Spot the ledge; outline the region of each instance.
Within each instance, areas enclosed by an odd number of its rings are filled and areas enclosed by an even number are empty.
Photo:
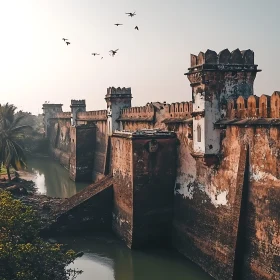
[[[167,130],[149,129],[142,129],[144,130],[128,131],[116,131],[113,133],[113,137],[115,136],[119,137],[136,139],[134,138],[157,138],[155,139],[162,138],[176,138],[177,136],[175,132],[165,131]]]
[[[192,117],[198,116],[199,115],[203,117],[205,117],[205,111],[204,110],[202,111],[195,111],[191,113]]]
[[[224,119],[219,121],[215,123],[215,128],[222,128],[228,126],[252,126],[280,126],[280,118],[248,118],[244,119]]]
[[[201,72],[202,71],[211,71],[228,72],[232,71],[249,72],[260,72],[263,70],[257,69],[258,65],[254,64],[202,64],[198,65],[188,68],[189,72],[183,74],[185,75],[189,75]],[[193,69],[198,69],[196,70]]]

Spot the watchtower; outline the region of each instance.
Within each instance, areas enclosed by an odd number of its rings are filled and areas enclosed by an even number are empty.
[[[131,107],[131,101],[132,97],[131,92],[131,88],[122,88],[118,87],[118,88],[111,87],[107,89],[107,95],[106,93],[105,99],[107,103],[107,118],[108,136],[111,136],[114,131],[119,129],[119,125],[117,121],[119,117],[121,109]]]
[[[254,64],[254,53],[250,50],[241,51],[237,49],[230,53],[227,48],[218,54],[214,51],[208,50],[204,53],[200,52],[197,56],[192,54],[190,58],[191,62],[191,66],[186,74],[189,80],[192,91],[193,111],[192,115],[193,119],[193,157],[208,157],[212,155],[217,155],[220,151],[220,131],[214,128],[214,123],[220,119],[225,117],[226,111],[226,104],[229,99],[237,99],[239,95],[247,98],[254,93],[253,89],[253,85],[257,72],[262,71],[257,69],[257,65]]]
[[[50,118],[54,118],[57,113],[62,112],[62,108],[63,104],[56,104],[44,103],[42,107],[43,111],[43,119],[44,123],[45,137],[48,137],[48,132],[49,122]]]
[[[76,126],[77,113],[80,112],[85,112],[86,110],[86,103],[84,99],[82,100],[71,100],[71,106],[70,104],[71,112],[71,124],[72,126]]]

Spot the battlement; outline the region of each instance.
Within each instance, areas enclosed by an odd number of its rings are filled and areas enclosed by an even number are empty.
[[[108,87],[110,88],[107,88],[107,93],[105,97],[105,99],[109,98],[110,97],[131,97],[131,90],[130,86],[129,88],[122,87],[124,88],[117,87],[119,88],[112,87]]]
[[[197,55],[191,54],[190,60],[191,64],[190,67],[193,67],[198,66],[204,64],[233,64],[250,65],[254,65],[254,53],[251,49],[241,51],[237,49],[231,52],[227,49],[222,50],[218,55],[215,51],[213,51],[208,49],[205,53],[201,52]]]
[[[216,71],[232,71],[253,72],[258,72],[262,70],[257,69],[257,65],[254,64],[254,53],[251,49],[241,51],[237,49],[231,52],[227,49],[223,50],[218,54],[214,51],[208,49],[205,53],[201,52],[197,55],[191,54],[190,59],[190,68],[188,68],[189,72],[184,75],[196,72],[201,70]]]
[[[94,111],[78,112],[77,115],[77,120],[88,120],[86,121],[95,120],[106,120],[107,118],[107,110],[96,110],[98,111]]]
[[[237,100],[229,100],[227,104],[227,111],[226,118],[231,119],[262,118],[271,118],[276,119],[280,117],[280,91],[276,91],[270,96],[262,94],[260,97],[253,95],[250,96],[246,99],[241,96],[238,97]]]
[[[52,109],[57,108],[61,109],[63,105],[64,104],[56,104],[44,103],[42,106],[43,111],[45,109]]]
[[[166,104],[165,107],[165,116],[168,118],[190,118],[193,110],[193,106],[192,102],[175,102],[177,103]]]
[[[193,109],[193,103],[191,102],[175,102],[177,103],[167,104],[165,106],[165,113],[164,115],[165,119],[161,122],[166,123],[176,123],[187,122],[185,121],[192,118],[191,116]]]
[[[86,106],[86,102],[85,99],[81,99],[83,100],[71,100],[71,104],[70,107],[72,108],[73,107],[77,107],[82,106],[82,107]]]
[[[52,118],[59,119],[70,119],[71,117],[71,112],[59,112],[55,114]]]
[[[145,106],[138,107],[134,107],[126,108],[121,110],[119,119],[117,120],[125,120],[130,121],[128,120],[135,121],[154,121],[155,109],[153,105],[154,104],[148,104]]]

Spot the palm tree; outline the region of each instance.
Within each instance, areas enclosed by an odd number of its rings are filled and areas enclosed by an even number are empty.
[[[15,113],[16,107],[13,105],[7,103],[4,105],[0,105],[0,159],[1,165],[3,164],[6,168],[9,181],[11,181],[10,168],[11,166],[16,170],[22,169],[22,168],[26,167],[26,161],[23,149],[19,143],[20,139],[24,138],[24,132],[33,128],[27,125],[20,125],[20,121],[25,117],[22,116],[15,117]]]

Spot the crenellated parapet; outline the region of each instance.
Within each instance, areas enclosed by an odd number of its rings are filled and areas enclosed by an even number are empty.
[[[131,101],[132,97],[131,92],[131,88],[124,88],[126,87],[120,88],[110,87],[108,88],[107,89],[107,93],[105,97],[105,98],[107,105],[107,130],[108,136],[112,136],[112,135],[115,130],[119,130],[119,125],[118,118],[120,117],[121,111],[122,109],[131,107]]]
[[[192,110],[193,106],[192,107],[192,102],[175,102],[177,103],[166,104],[165,107],[165,115],[168,117],[173,118],[180,118],[191,117]]]
[[[220,120],[225,118],[227,103],[230,99],[235,100],[240,96],[247,99],[254,94],[254,82],[257,72],[260,71],[254,61],[254,52],[250,49],[242,51],[238,49],[231,52],[226,48],[219,53],[208,49],[205,53],[201,52],[197,55],[191,55],[191,66],[186,74],[189,80],[192,90],[193,112],[193,129],[194,157],[202,157],[217,156],[220,152],[220,134],[219,130],[213,127],[213,123],[217,123]],[[249,114],[254,115],[255,111],[252,109]]]
[[[95,110],[97,111],[93,111],[79,112],[77,114],[77,120],[82,121],[102,121],[107,120],[107,110]]]
[[[225,81],[232,80],[231,84],[235,86],[236,90],[241,91],[253,91],[253,89],[246,89],[246,86],[238,85],[243,79],[247,84],[252,84],[255,78],[257,72],[259,72],[258,65],[254,64],[254,52],[250,49],[241,51],[237,49],[231,52],[227,48],[218,53],[208,49],[205,53],[201,52],[197,55],[191,54],[190,61],[190,67],[188,73],[185,73],[190,81],[192,87],[199,85],[202,90],[205,89],[220,91],[225,91]]]
[[[106,93],[105,99],[114,97],[131,97],[131,88],[127,88],[123,87],[124,88],[119,87],[115,88],[116,87],[111,87],[107,88],[107,95]]]
[[[71,106],[70,104],[71,112],[71,124],[72,126],[76,126],[77,124],[76,119],[77,121],[77,114],[81,112],[86,112],[86,102],[83,98],[82,100],[71,100]]]
[[[162,121],[166,123],[171,122],[182,122],[187,119],[191,118],[191,115],[193,111],[193,104],[190,100],[190,102],[179,102],[168,104],[165,105],[165,119]]]
[[[57,119],[70,119],[71,117],[71,112],[58,112],[60,113],[56,113],[52,118]]]
[[[86,106],[86,102],[83,98],[82,100],[71,100],[71,106],[69,107],[74,106]]]
[[[133,107],[122,109],[120,113],[120,118],[119,116],[118,121],[153,121],[154,119],[155,113],[155,109],[153,105],[154,104],[148,104],[145,106],[137,107]]]
[[[203,65],[222,65],[225,67],[217,67],[225,70],[230,66],[235,66],[239,65],[239,67],[246,67],[251,66],[249,67],[255,66],[254,61],[254,53],[251,49],[241,51],[237,49],[231,52],[227,49],[225,49],[218,53],[218,54],[214,51],[208,49],[205,53],[201,52],[197,55],[191,54],[190,60],[191,62],[190,68],[194,68]]]
[[[240,96],[235,100],[229,100],[227,104],[227,109],[226,107],[227,112],[225,117],[228,119],[235,119],[258,118],[269,118],[276,119],[280,117],[280,92],[276,91],[270,96],[264,94],[259,97],[254,95],[252,95],[247,98]]]

